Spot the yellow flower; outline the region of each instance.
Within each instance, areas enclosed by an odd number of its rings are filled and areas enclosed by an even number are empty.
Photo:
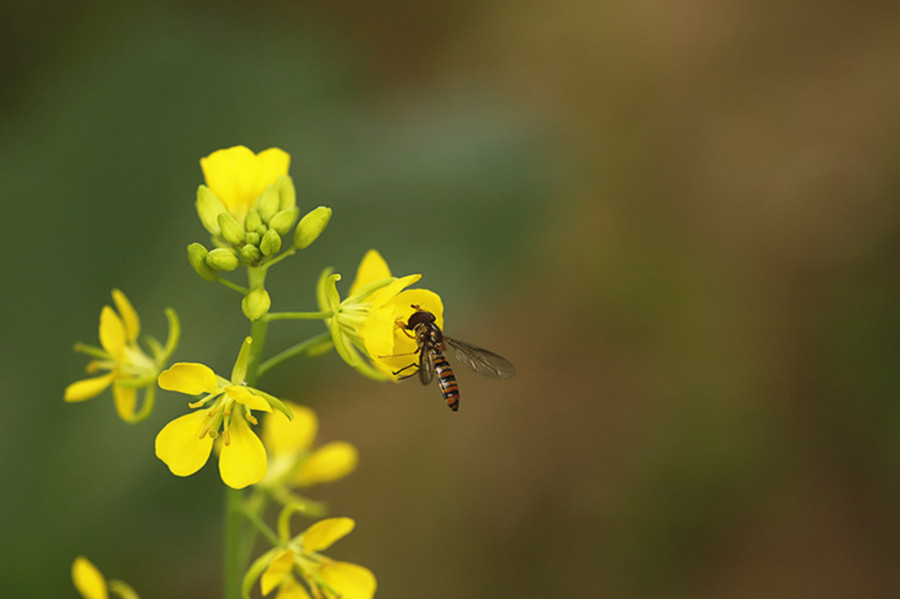
[[[415,311],[414,305],[435,315],[435,324],[443,330],[443,306],[440,296],[430,290],[422,289],[407,289],[384,301],[374,300],[371,311],[362,328],[361,335],[368,353],[373,359],[374,364],[380,371],[397,381],[399,375],[393,374],[413,364],[418,364],[418,353],[419,349],[415,340],[405,328],[405,324]],[[416,370],[407,370],[402,374],[409,374]]]
[[[169,321],[169,335],[165,348],[153,338],[147,340],[149,355],[137,343],[140,327],[139,316],[123,292],[113,288],[112,297],[118,312],[109,306],[104,306],[101,312],[99,330],[100,347],[76,344],[76,350],[94,357],[86,367],[87,372],[109,371],[103,375],[77,381],[67,386],[63,396],[66,402],[84,401],[96,396],[112,385],[115,404],[119,417],[128,422],[136,422],[146,417],[152,409],[155,396],[155,380],[176,347],[180,332],[178,320],[173,310],[167,308],[166,315]],[[138,392],[145,389],[141,411],[137,412]]]
[[[218,150],[200,160],[207,187],[222,203],[230,214],[240,222],[268,186],[276,183],[277,177],[287,175],[290,163],[290,155],[278,148],[271,148],[256,154],[243,145]]]
[[[399,318],[408,317],[414,310],[411,305],[418,302],[423,309],[435,312],[438,326],[442,325],[443,308],[439,296],[428,290],[403,290],[421,278],[420,273],[399,278],[393,277],[387,264],[377,251],[370,249],[361,262],[347,298],[341,301],[335,285],[341,277],[327,269],[321,274],[317,287],[317,294],[320,310],[333,312],[334,316],[327,321],[336,350],[347,363],[367,376],[377,380],[396,380],[394,364],[401,363],[401,367],[410,363],[417,348],[415,342],[404,334]]]
[[[275,489],[283,489],[287,487],[307,487],[322,483],[332,482],[344,477],[354,470],[358,461],[358,452],[352,444],[341,441],[327,443],[315,449],[311,449],[318,427],[317,415],[312,409],[285,401],[294,416],[292,421],[270,415],[264,418],[262,436],[269,455],[269,467],[260,487]]]
[[[290,540],[284,540],[283,546],[275,548],[260,557],[249,571],[257,576],[259,571],[265,567],[259,582],[262,595],[268,595],[276,588],[280,589],[275,599],[304,598],[311,596],[316,599],[372,599],[378,586],[375,577],[371,571],[359,565],[334,560],[320,553],[351,532],[356,523],[350,518],[328,518],[315,523],[304,532]],[[245,580],[245,589],[254,582],[255,578],[250,573]],[[306,593],[298,582],[298,578],[306,583],[311,593]]]
[[[265,447],[247,423],[258,424],[250,410],[271,412],[274,407],[290,417],[290,412],[280,400],[262,391],[245,385],[248,358],[252,338],[246,337],[229,380],[217,375],[210,367],[197,363],[177,363],[159,375],[158,382],[162,389],[194,395],[205,394],[200,400],[189,405],[193,408],[208,407],[177,418],[165,426],[156,437],[155,448],[157,457],[167,465],[172,473],[178,476],[188,476],[198,471],[208,459],[219,430],[223,430],[223,445],[219,461],[219,468],[222,480],[230,487],[238,489],[260,482],[268,467]]]
[[[79,556],[73,561],[71,572],[73,583],[80,595],[86,599],[108,599],[110,591],[123,599],[138,599],[137,593],[127,584],[118,580],[107,581],[99,570],[88,560],[84,556]]]
[[[257,266],[275,259],[284,246],[283,237],[293,229],[299,215],[294,185],[288,173],[291,157],[281,149],[271,148],[257,154],[242,145],[215,151],[200,161],[207,185],[200,185],[197,192],[196,209],[203,225],[212,235],[215,248],[210,251],[197,242],[188,247],[188,258],[195,270],[206,280],[215,280],[219,271],[232,271],[239,265]],[[292,254],[296,248],[292,246],[285,251]]]

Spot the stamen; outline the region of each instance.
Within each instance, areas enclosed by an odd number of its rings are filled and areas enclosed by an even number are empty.
[[[244,416],[246,420],[253,424],[253,425],[257,425],[258,424],[258,420],[248,411],[248,413]]]
[[[226,446],[230,445],[230,431],[226,429],[223,433],[223,439],[224,443]]]

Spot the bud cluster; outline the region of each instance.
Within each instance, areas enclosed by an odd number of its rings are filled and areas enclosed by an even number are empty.
[[[299,215],[294,185],[290,176],[281,175],[259,195],[253,206],[242,214],[228,208],[207,186],[203,185],[198,188],[196,207],[203,226],[211,233],[213,243],[216,247],[210,250],[200,243],[192,243],[188,248],[188,258],[193,268],[206,280],[216,280],[218,271],[232,271],[240,265],[259,266],[279,253],[283,246],[283,237],[292,231]],[[306,214],[294,230],[290,252],[306,248],[317,238],[327,225],[331,215],[331,209],[320,206]]]

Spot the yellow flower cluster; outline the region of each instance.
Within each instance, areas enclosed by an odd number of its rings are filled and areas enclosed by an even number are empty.
[[[200,160],[205,182],[197,191],[196,210],[201,222],[211,236],[212,250],[197,242],[188,247],[189,262],[204,279],[219,282],[242,294],[241,310],[253,324],[252,335],[244,339],[229,378],[198,362],[178,362],[166,367],[179,339],[179,324],[174,312],[167,309],[170,331],[165,346],[150,338],[139,346],[140,320],[130,301],[118,289],[112,292],[114,308],[105,305],[100,314],[99,347],[78,344],[76,349],[92,357],[86,370],[95,376],[69,384],[63,397],[68,403],[86,400],[111,387],[119,417],[133,423],[147,416],[152,408],[156,388],[196,396],[189,412],[167,423],[155,437],[155,454],[176,476],[189,476],[201,470],[215,450],[222,482],[233,489],[256,488],[249,494],[230,492],[226,516],[226,532],[245,519],[274,546],[255,561],[244,578],[245,597],[258,579],[263,596],[275,593],[276,599],[372,599],[376,589],[375,575],[363,566],[331,559],[322,553],[353,530],[355,523],[351,518],[327,518],[314,523],[298,536],[290,535],[289,517],[298,511],[308,517],[324,516],[324,506],[300,496],[298,489],[338,480],[357,468],[357,448],[343,441],[314,445],[319,421],[311,408],[283,401],[257,387],[257,377],[272,366],[303,351],[333,347],[345,362],[369,378],[398,381],[397,373],[416,363],[420,348],[403,326],[417,308],[433,313],[437,327],[443,327],[442,299],[429,289],[409,289],[422,275],[393,276],[384,258],[376,250],[367,251],[343,300],[336,287],[342,277],[329,268],[322,272],[315,289],[319,311],[269,313],[271,300],[264,284],[269,267],[310,245],[328,225],[332,210],[319,206],[300,218],[293,182],[289,175],[290,155],[275,147],[256,153],[241,145],[214,152]],[[328,333],[308,339],[264,362],[259,361],[269,322],[286,318],[323,320]],[[77,590],[87,599],[106,599],[111,592],[127,599],[138,597],[126,584],[107,580],[86,558],[78,557],[72,565],[72,578]],[[269,499],[283,504],[277,535],[262,520]],[[220,276],[242,265],[247,268],[247,288]],[[241,565],[226,557],[226,570],[239,571]],[[259,436],[256,430],[258,412],[266,412]],[[294,229],[290,245],[284,248],[282,238]],[[226,588],[237,589],[226,578]]]

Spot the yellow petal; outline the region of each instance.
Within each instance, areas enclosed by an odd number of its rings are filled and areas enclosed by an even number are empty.
[[[418,363],[417,343],[406,333],[410,333],[396,323],[406,323],[414,310],[411,305],[419,305],[422,309],[433,313],[436,318],[435,324],[443,329],[443,307],[440,297],[432,291],[421,289],[410,289],[401,292],[381,306],[373,307],[361,331],[366,348],[377,367],[388,375],[410,365]],[[405,373],[412,373],[416,370],[410,369]]]
[[[181,362],[173,365],[158,376],[158,384],[163,390],[175,391],[191,395],[195,395],[203,393],[215,393],[220,390],[218,380],[211,368],[199,363],[185,363]]]
[[[310,446],[317,433],[318,425],[316,413],[310,408],[290,402],[284,402],[294,415],[292,422],[278,415],[265,418],[263,430],[263,437],[265,445],[272,456],[288,455],[305,450]]]
[[[119,314],[124,324],[127,340],[132,343],[136,341],[140,331],[140,321],[137,313],[124,293],[117,289],[112,289],[112,296]]]
[[[272,409],[269,403],[263,398],[251,392],[248,388],[241,385],[230,385],[224,388],[227,395],[236,401],[246,406],[252,410],[259,410],[271,413]]]
[[[343,441],[328,443],[319,448],[304,461],[295,479],[295,483],[300,486],[308,486],[335,481],[345,476],[354,470],[358,462],[358,452],[352,444]]]
[[[72,383],[68,385],[64,393],[64,400],[67,402],[74,402],[83,401],[97,396],[112,384],[115,377],[115,373],[111,373],[98,377],[80,380]]]
[[[348,296],[354,294],[360,288],[369,283],[379,280],[391,277],[390,269],[380,253],[371,248],[365,255],[360,263],[353,283],[349,291]]]
[[[351,518],[340,517],[338,518],[328,518],[315,523],[306,530],[302,535],[301,541],[304,551],[308,553],[318,552],[328,548],[335,542],[348,534],[353,530],[355,523]]]
[[[368,299],[372,304],[373,309],[378,308],[393,298],[404,289],[421,279],[422,274],[414,274],[402,277],[379,289],[370,295]]]
[[[368,569],[358,565],[350,563],[330,560],[326,560],[320,567],[320,574],[327,584],[340,594],[341,599],[370,599],[374,596],[377,586],[374,574]]]
[[[223,445],[219,463],[219,468],[222,480],[232,488],[239,489],[259,482],[265,474],[267,466],[267,459],[265,447],[243,418],[236,413],[232,417],[229,429],[229,444]]]
[[[309,595],[301,585],[290,575],[282,585],[275,599],[310,599]]]
[[[102,347],[117,361],[123,361],[125,352],[127,336],[125,327],[122,321],[112,308],[108,306],[103,306],[101,313],[99,331],[99,337]]]
[[[133,388],[123,387],[117,385],[113,385],[113,395],[116,409],[118,414],[121,419],[127,422],[131,421],[134,416],[137,400],[137,390]]]
[[[178,476],[188,476],[196,472],[206,463],[212,450],[213,440],[208,434],[201,435],[210,423],[210,410],[200,410],[180,417],[167,424],[156,437],[155,446],[156,455],[167,465],[172,473]]]
[[[252,206],[256,199],[267,186],[274,183],[279,175],[286,175],[289,167],[290,156],[278,148],[272,148],[257,155],[244,146],[236,146],[214,152],[200,161],[208,188],[220,199],[229,211],[240,220]]]
[[[279,176],[288,175],[290,164],[290,155],[286,152],[278,148],[270,148],[261,152],[257,155],[259,167],[257,185],[258,191],[255,196],[259,196],[268,185],[275,184]]]
[[[71,572],[73,583],[79,593],[86,599],[108,599],[107,585],[103,576],[97,568],[88,560],[84,556],[79,556],[73,561]]]
[[[259,169],[258,160],[251,150],[243,146],[235,146],[230,148],[218,150],[199,161],[201,165],[207,186],[222,202],[230,212],[236,216],[243,216],[251,206],[256,196],[252,195]]]
[[[263,595],[269,594],[274,588],[280,584],[291,571],[293,567],[294,557],[294,552],[289,549],[285,549],[276,555],[276,556],[269,564],[262,576],[260,582],[260,588]]]

